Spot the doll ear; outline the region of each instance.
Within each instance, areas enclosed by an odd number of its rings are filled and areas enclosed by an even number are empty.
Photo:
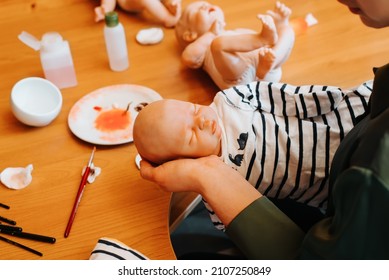
[[[192,32],[187,30],[187,31],[184,32],[182,36],[183,40],[190,43],[191,42],[195,41],[197,38],[198,37],[196,32]]]

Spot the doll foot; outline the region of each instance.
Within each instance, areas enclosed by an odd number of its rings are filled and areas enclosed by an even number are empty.
[[[263,47],[259,49],[258,57],[258,61],[259,61],[256,74],[257,78],[261,80],[262,79],[268,74],[268,72],[272,70],[273,66],[274,63],[276,59],[274,51],[271,48]]]
[[[291,9],[284,4],[280,2],[277,1],[275,7],[273,11],[267,11],[267,14],[271,16],[274,20],[274,21],[277,26],[281,25],[288,24],[289,18],[291,14]]]
[[[263,26],[260,35],[261,38],[265,40],[265,44],[269,45],[273,45],[277,42],[278,38],[277,30],[274,21],[272,17],[268,15],[257,15],[258,19],[262,22]]]
[[[276,4],[274,11],[276,13],[282,18],[284,19],[288,19],[290,17],[291,13],[291,9],[284,4],[277,1]]]

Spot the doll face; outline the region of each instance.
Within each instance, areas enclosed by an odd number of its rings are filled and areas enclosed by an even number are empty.
[[[152,162],[159,163],[178,158],[194,158],[211,155],[218,155],[220,151],[221,131],[215,111],[210,107],[177,100],[170,100],[169,99],[154,102],[145,107],[138,115],[134,127],[134,141],[139,153],[145,158]],[[143,132],[138,132],[143,129]]]
[[[376,28],[380,28],[384,27],[389,26],[389,0],[339,0],[337,1],[347,6],[351,12],[358,15],[363,23],[367,26]]]
[[[187,24],[187,29],[193,32],[196,32],[199,37],[206,32],[210,31],[215,22],[219,22],[224,24],[224,14],[220,7],[211,4],[205,1],[198,1],[192,3],[187,6],[184,12],[183,17]]]

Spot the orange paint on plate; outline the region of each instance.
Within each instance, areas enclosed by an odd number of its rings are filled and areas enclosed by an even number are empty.
[[[97,129],[104,132],[111,132],[113,131],[126,129],[129,125],[131,121],[131,117],[129,112],[128,111],[126,112],[122,110],[124,109],[115,109],[117,108],[109,110],[103,111],[96,117],[95,124],[96,129]]]

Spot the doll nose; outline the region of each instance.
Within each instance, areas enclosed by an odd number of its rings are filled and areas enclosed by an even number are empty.
[[[197,124],[200,130],[203,130],[210,129],[212,132],[213,126],[214,121],[210,119],[206,118],[203,116],[199,116],[197,120]]]
[[[210,129],[212,132],[213,126],[213,122],[215,121],[211,118],[213,117],[208,116],[208,114],[200,108],[197,112],[196,116],[195,117],[195,122],[197,126],[200,130]]]
[[[196,124],[200,130],[203,130],[204,128],[205,119],[203,115],[202,116],[201,114],[197,116],[196,119]]]

